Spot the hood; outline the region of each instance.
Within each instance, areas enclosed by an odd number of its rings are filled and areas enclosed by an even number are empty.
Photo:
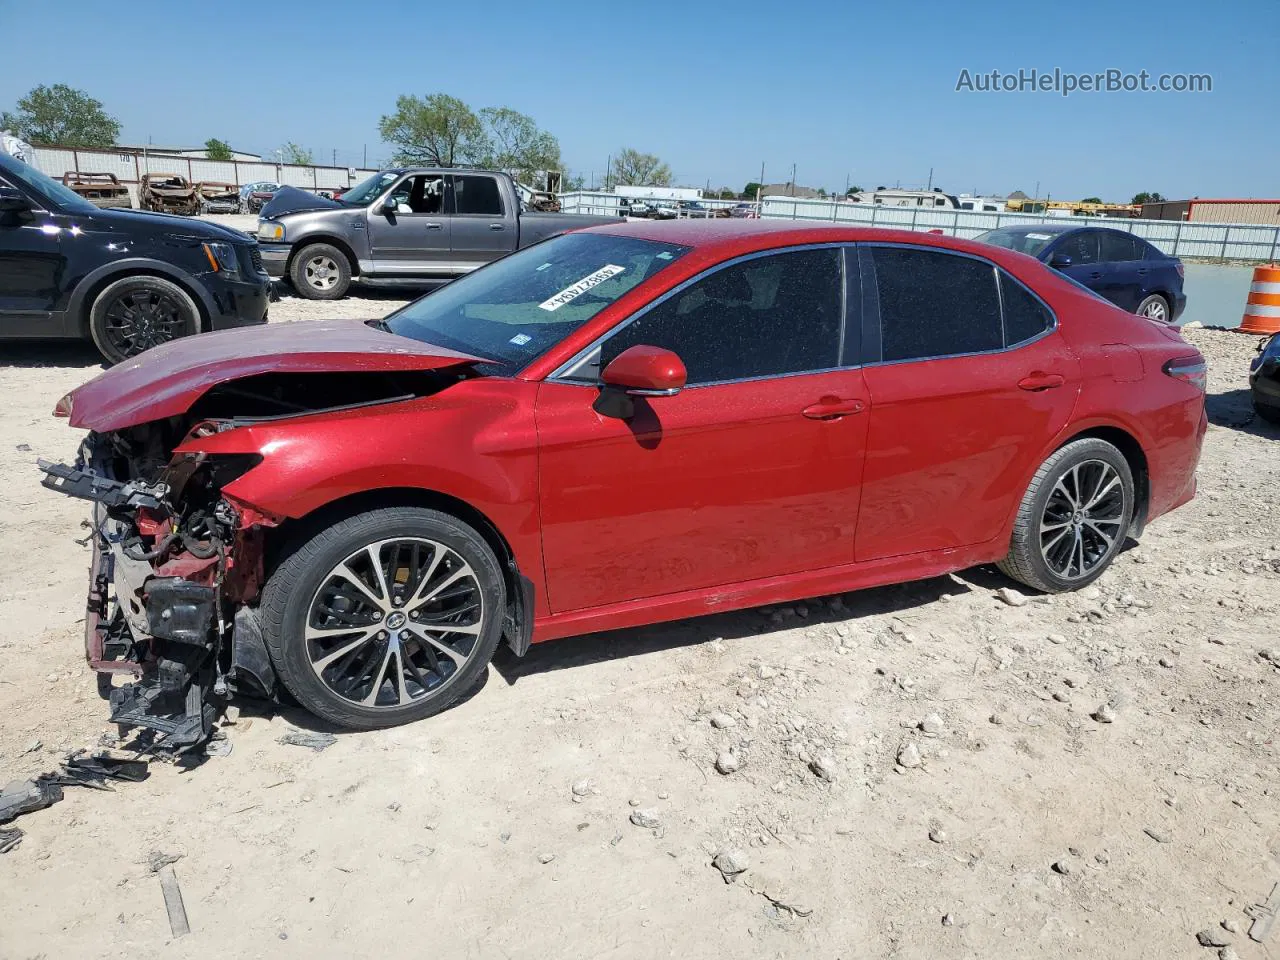
[[[261,216],[267,219],[291,213],[344,208],[343,204],[291,186],[285,186],[275,193],[270,201],[262,207]]]
[[[73,391],[58,407],[62,412],[70,401],[70,425],[102,433],[184,414],[205,392],[222,383],[266,373],[316,373],[333,372],[426,371],[482,361],[478,358],[376,329],[362,320],[280,323],[196,335],[153,348],[110,369]]]
[[[188,237],[204,240],[228,240],[244,244],[250,234],[208,221],[188,216],[117,208],[96,209],[91,215],[93,229],[107,228],[127,232],[140,228],[157,231],[164,231],[179,237]]]

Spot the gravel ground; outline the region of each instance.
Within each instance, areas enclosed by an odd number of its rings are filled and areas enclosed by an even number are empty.
[[[192,770],[156,762],[150,780],[104,793],[68,787],[65,801],[17,821],[27,836],[0,860],[0,957],[333,957],[376,952],[387,957],[439,957],[1214,957],[1219,942],[1246,960],[1278,956],[1280,943],[1249,940],[1250,913],[1280,879],[1280,805],[1277,800],[1280,568],[1278,431],[1251,418],[1244,373],[1255,341],[1232,333],[1190,330],[1210,362],[1209,426],[1196,500],[1153,525],[1095,586],[1075,596],[1024,598],[990,567],[922,582],[541,645],[520,661],[503,654],[470,699],[438,718],[392,731],[341,735],[321,753],[278,742],[288,730],[316,725],[302,713],[242,707],[219,756]],[[64,347],[6,349],[0,416],[0,630],[0,782],[53,768],[62,752],[99,743],[106,713],[80,660],[86,551],[77,544],[82,506],[38,487],[35,457],[68,458],[76,438],[48,413],[58,396],[97,371],[91,352]],[[386,313],[402,299],[377,293],[325,306],[289,298],[272,307],[273,320]],[[193,933],[173,942],[150,855],[173,854]]]

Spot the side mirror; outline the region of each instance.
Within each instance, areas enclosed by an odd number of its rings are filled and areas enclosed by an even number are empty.
[[[381,212],[385,214],[395,214],[398,209],[398,201],[394,195],[389,195],[383,199],[380,205]]]
[[[0,187],[0,213],[9,213],[26,211],[31,209],[31,205],[27,198],[19,191],[10,187]]]
[[[1059,269],[1071,266],[1073,262],[1070,256],[1060,253],[1054,253],[1049,260],[1049,266]]]
[[[607,388],[612,388],[630,396],[659,397],[675,395],[686,385],[687,371],[681,359],[672,351],[655,346],[640,344],[626,349],[605,367],[600,376],[601,384]]]

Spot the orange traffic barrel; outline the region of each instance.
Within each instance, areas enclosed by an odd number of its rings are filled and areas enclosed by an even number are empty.
[[[1264,335],[1280,333],[1280,265],[1272,264],[1256,267],[1253,277],[1241,326],[1237,329],[1241,332]]]

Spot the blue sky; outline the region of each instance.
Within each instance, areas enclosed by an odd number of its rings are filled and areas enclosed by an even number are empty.
[[[345,164],[388,157],[376,126],[400,93],[448,92],[478,107],[503,104],[529,114],[559,138],[568,167],[601,178],[610,153],[625,145],[661,155],[684,184],[741,187],[766,165],[766,181],[786,181],[794,161],[798,183],[842,189],[848,176],[858,185],[923,185],[933,167],[934,183],[951,192],[1031,193],[1124,200],[1143,189],[1173,197],[1280,196],[1280,9],[1273,0],[1234,0],[1228,3],[1011,2],[854,4],[827,0],[656,3],[623,7],[595,2],[434,5],[403,0],[168,3],[151,8],[159,24],[148,35],[142,10],[117,6],[118,17],[82,0],[0,0],[0,35],[8,38],[0,65],[0,108],[7,109],[34,84],[62,82],[88,90],[122,121],[124,141],[197,144],[214,135],[258,153],[292,140]],[[1105,70],[1212,74],[1213,93],[956,93],[959,74],[1032,68],[1088,73]]]

